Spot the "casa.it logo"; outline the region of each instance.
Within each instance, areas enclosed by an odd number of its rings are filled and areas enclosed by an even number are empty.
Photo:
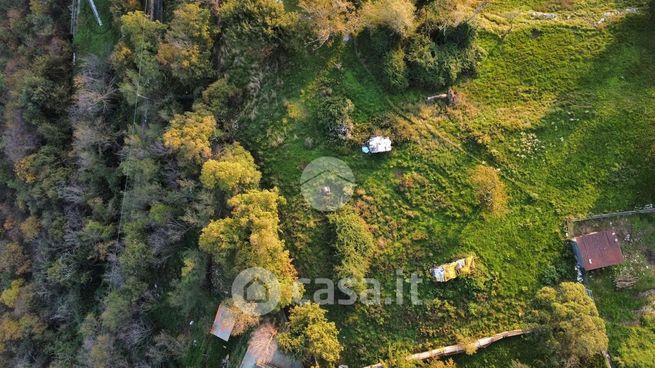
[[[275,310],[279,305],[281,296],[280,289],[280,284],[276,276],[268,270],[258,267],[253,267],[242,271],[235,279],[232,285],[232,296],[235,306],[245,313],[256,316],[261,316],[269,313]]]
[[[315,209],[321,211],[328,212],[337,210],[350,200],[354,192],[355,185],[355,179],[352,171],[346,163],[338,159],[331,157],[321,157],[314,160],[307,165],[302,173],[300,182],[301,192],[306,201]]]

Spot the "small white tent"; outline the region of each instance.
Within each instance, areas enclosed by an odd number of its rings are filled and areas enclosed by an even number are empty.
[[[368,140],[366,144],[362,148],[363,153],[379,153],[388,152],[392,150],[392,143],[390,138],[378,136],[374,136]]]

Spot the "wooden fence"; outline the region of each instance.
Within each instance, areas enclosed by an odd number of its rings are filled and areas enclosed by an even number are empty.
[[[451,355],[458,354],[465,352],[468,345],[461,344],[457,344],[411,355],[406,358],[409,360],[422,360],[438,358]],[[511,337],[523,335],[531,332],[531,330],[516,329],[516,330],[507,331],[493,335],[493,336],[482,338],[472,343],[476,345],[476,349],[484,348],[500,340]],[[378,363],[363,368],[383,368],[383,363]]]

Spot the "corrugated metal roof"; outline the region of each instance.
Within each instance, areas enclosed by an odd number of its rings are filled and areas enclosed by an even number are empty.
[[[210,332],[212,335],[216,336],[225,341],[228,341],[235,324],[234,316],[230,308],[223,304],[221,304],[218,309],[213,323]]]
[[[581,267],[588,271],[622,263],[624,259],[621,249],[619,241],[615,233],[611,231],[602,231],[583,235],[575,238],[575,244],[577,248],[576,256]]]

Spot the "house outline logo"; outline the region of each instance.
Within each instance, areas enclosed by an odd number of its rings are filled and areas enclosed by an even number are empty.
[[[242,271],[235,279],[232,285],[232,296],[235,306],[245,313],[256,316],[261,316],[269,313],[273,311],[278,307],[281,296],[280,285],[278,279],[272,272],[260,267],[253,267]]]
[[[343,161],[333,157],[321,157],[314,160],[307,165],[303,171],[300,181],[301,192],[306,201],[315,209],[320,211],[327,212],[336,211],[348,202],[352,196],[356,187],[355,178],[352,171],[348,165]]]

